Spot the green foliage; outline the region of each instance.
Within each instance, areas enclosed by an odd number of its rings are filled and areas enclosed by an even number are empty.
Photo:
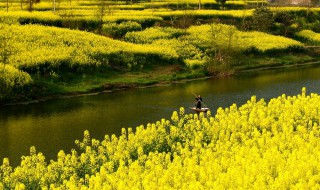
[[[7,65],[0,63],[0,87],[1,85],[0,92],[0,100],[7,98],[13,93],[21,92],[22,91],[32,83],[32,80],[29,74],[25,72],[19,70],[9,65]]]
[[[205,67],[208,72],[212,74],[226,74],[226,72],[230,72],[231,60],[234,55],[235,49],[236,44],[238,40],[238,30],[234,26],[218,25],[210,25],[210,29],[207,34],[208,40],[203,42],[207,45],[206,51],[207,58],[206,62]],[[223,41],[220,39],[224,39]]]
[[[221,6],[223,10],[225,5],[227,1],[227,0],[216,0]]]
[[[180,59],[182,59],[186,65],[193,69],[205,67],[209,73],[213,73],[229,71],[232,63],[240,53],[250,53],[261,54],[270,53],[278,51],[289,51],[301,48],[302,44],[297,41],[279,36],[275,36],[260,32],[240,32],[236,27],[222,24],[213,24],[207,25],[193,26],[185,30],[180,29],[155,27],[146,29],[147,30],[127,33],[124,39],[130,42],[145,44],[150,44],[159,47],[163,47],[169,50],[176,52]]]
[[[278,34],[284,36],[288,37],[292,37],[293,35],[297,30],[297,26],[295,25],[294,24],[294,17],[293,15],[283,11],[279,12],[277,12],[274,16],[274,20],[276,28],[275,30],[277,31],[278,29]]]
[[[226,0],[223,7],[227,9],[235,10],[239,9],[243,9],[247,6],[247,2],[241,1],[232,1],[228,0],[227,2]]]
[[[126,34],[124,39],[129,42],[141,44],[149,44],[156,40],[161,39],[170,39],[177,38],[181,36],[186,34],[185,30],[173,28],[167,27],[168,28],[156,27],[151,27],[153,28],[149,28],[143,31],[135,32],[130,32]]]
[[[40,24],[44,25],[61,27],[62,25],[62,20],[58,15],[54,14],[51,12],[39,12],[35,11],[31,12],[17,11],[15,12],[7,12],[9,13],[0,12],[1,17],[6,19],[15,20],[15,21],[20,23],[21,24]]]
[[[319,45],[320,43],[320,34],[312,31],[310,30],[303,30],[301,31],[296,33],[295,35],[298,37],[308,41],[308,42],[312,44]]]
[[[127,22],[121,22],[120,24],[114,23],[107,23],[103,25],[103,35],[109,36],[115,38],[122,38],[125,34],[129,32],[142,30],[142,28],[140,24],[136,22],[133,22],[129,21]]]
[[[14,45],[15,41],[15,37],[10,29],[10,25],[6,24],[0,24],[0,31],[2,31],[2,35],[0,37],[0,63],[8,64],[9,63],[9,59],[11,55],[14,55],[16,50],[15,51]]]
[[[189,41],[183,39],[183,38],[180,38],[176,39],[163,39],[155,40],[152,44],[152,45],[165,47],[167,48],[171,48],[175,50],[181,59],[196,59],[200,60],[203,58],[203,54],[202,53],[196,46],[192,45]]]
[[[254,10],[252,17],[252,22],[251,26],[253,30],[256,30],[264,32],[269,32],[271,29],[273,25],[274,20],[273,15],[273,14],[268,7],[259,7]]]
[[[104,18],[104,22],[114,22],[118,23],[132,21],[132,22],[136,22],[140,24],[142,28],[152,27],[155,23],[163,20],[161,17],[152,15],[151,14],[141,15],[142,14],[135,15],[131,15],[130,12],[126,12],[126,14],[121,14],[121,13],[116,16],[108,16]],[[148,13],[150,13],[149,11]]]
[[[191,39],[195,45],[201,49],[206,49],[210,43],[210,41],[219,49],[226,47],[233,49],[239,52],[245,52],[253,47],[257,49],[260,53],[264,53],[283,50],[283,51],[290,50],[296,48],[300,48],[304,45],[297,41],[287,38],[279,36],[276,36],[260,32],[242,32],[237,30],[234,26],[224,25],[219,24],[214,26],[208,25],[194,26],[189,28],[188,31],[191,35]],[[217,31],[215,32],[209,32],[211,31]]]

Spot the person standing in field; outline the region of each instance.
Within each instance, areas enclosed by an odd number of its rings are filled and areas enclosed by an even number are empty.
[[[196,98],[196,107],[197,109],[201,109],[201,105],[202,99],[200,95],[199,94]]]

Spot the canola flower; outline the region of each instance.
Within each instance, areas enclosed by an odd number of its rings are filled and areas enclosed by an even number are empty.
[[[320,10],[320,8],[316,7],[301,7],[297,6],[295,7],[270,7],[270,10],[273,12],[285,11],[286,12],[293,12],[308,11],[319,12]]]
[[[6,91],[9,91],[13,89],[22,88],[26,86],[31,84],[32,82],[31,76],[27,73],[19,70],[13,67],[14,66],[7,65],[0,63],[0,86],[1,86],[0,90],[0,94]]]
[[[280,36],[271,35],[266,33],[253,31],[254,32],[245,32],[239,31],[233,26],[226,25],[222,24],[217,24],[215,25],[211,25],[191,26],[188,30],[192,37],[199,40],[198,44],[208,44],[203,42],[209,42],[214,40],[214,44],[218,46],[222,46],[226,44],[230,47],[242,51],[247,51],[254,47],[258,52],[262,53],[270,51],[286,50],[293,49],[298,49],[304,46],[302,43],[295,40]]]
[[[303,30],[301,31],[296,33],[297,36],[300,37],[301,37],[308,40],[309,41],[313,42],[318,43],[320,42],[320,34],[312,31],[313,30]]]
[[[53,71],[71,71],[80,73],[107,69],[114,66],[127,68],[127,64],[135,64],[138,66],[151,63],[146,61],[147,58],[151,59],[154,58],[163,64],[174,60],[178,57],[175,51],[171,49],[149,45],[141,45],[124,42],[86,32],[59,28],[34,25],[7,25],[8,29],[14,37],[14,41],[11,45],[16,50],[14,54],[10,56],[9,64],[21,70],[31,73],[45,73]],[[8,30],[1,30],[0,33]]]
[[[36,152],[35,146],[30,148],[30,155],[22,157],[21,165],[13,169],[10,165],[8,159],[4,159],[0,169],[0,188],[5,189],[126,189],[270,189],[319,189],[320,169],[319,161],[320,155],[320,132],[319,128],[320,116],[320,95],[314,93],[308,94],[303,87],[302,93],[294,96],[288,96],[284,94],[267,102],[263,99],[259,100],[254,96],[243,105],[239,106],[234,104],[227,108],[219,108],[213,117],[209,111],[206,115],[186,114],[184,108],[174,112],[170,120],[165,119],[132,129],[122,129],[122,136],[108,135],[101,141],[91,138],[88,131],[84,131],[84,139],[75,141],[81,151],[73,150],[68,154],[63,151],[58,152],[57,159],[46,163],[44,155]]]
[[[204,66],[207,60],[207,50],[212,49],[227,49],[242,53],[253,51],[260,54],[278,51],[289,51],[303,48],[304,45],[298,41],[280,36],[271,35],[266,33],[253,31],[251,32],[244,32],[240,31],[234,26],[222,24],[205,24],[207,25],[192,26],[185,30],[182,29],[154,27],[149,28],[142,31],[137,31],[129,32],[125,35],[124,40],[129,42],[141,44],[150,44],[156,46],[166,47],[175,51],[188,67],[193,68]]]
[[[3,36],[9,34],[12,38],[8,42],[14,51],[7,59],[8,64],[19,70],[32,74],[46,74],[64,72],[89,73],[99,71],[103,72],[115,68],[124,70],[135,69],[140,69],[149,64],[162,64],[184,62],[185,65],[191,68],[202,67],[206,62],[206,51],[210,48],[214,48],[218,49],[227,46],[232,49],[244,52],[253,49],[261,53],[276,51],[289,51],[292,49],[302,48],[303,44],[297,41],[283,37],[271,35],[259,32],[241,32],[232,26],[220,24],[193,26],[186,30],[167,27],[167,28],[154,27],[141,31],[128,32],[124,38],[127,42],[112,39],[86,32],[45,26],[33,25],[4,25],[4,29],[0,31]],[[123,24],[104,25],[103,29],[107,31],[111,34],[120,36],[124,34],[126,30],[136,30],[141,26],[137,23],[128,22]],[[122,33],[113,33],[113,27],[123,28]]]
[[[165,40],[170,40],[175,38],[184,40],[194,45],[200,49],[208,48],[208,44],[212,44],[217,47],[229,45],[230,47],[239,51],[246,51],[251,48],[255,48],[262,53],[269,51],[273,51],[290,49],[295,48],[300,48],[304,45],[302,43],[292,39],[280,36],[271,35],[266,33],[253,31],[254,32],[242,32],[237,29],[234,26],[222,24],[205,24],[207,25],[193,26],[190,27],[185,31],[181,29],[165,28],[161,28],[157,27],[149,28],[143,31],[128,32],[125,37],[125,40],[129,42],[140,43],[153,43],[160,39]]]

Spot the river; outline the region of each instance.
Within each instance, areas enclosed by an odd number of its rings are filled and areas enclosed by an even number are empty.
[[[0,160],[8,156],[11,165],[15,166],[20,163],[22,155],[28,155],[31,146],[35,146],[37,150],[45,155],[47,163],[51,159],[55,159],[59,150],[64,150],[69,154],[71,149],[76,148],[74,141],[77,139],[82,140],[84,130],[89,130],[91,137],[101,140],[105,134],[120,134],[122,128],[134,127],[157,121],[163,118],[169,119],[173,111],[178,111],[181,106],[187,108],[194,105],[195,99],[193,93],[200,94],[203,98],[204,103],[212,110],[213,115],[218,107],[228,107],[234,103],[239,106],[245,103],[252,95],[256,95],[258,99],[264,98],[267,101],[271,98],[279,96],[283,94],[294,95],[301,93],[302,87],[307,87],[307,92],[320,93],[320,66],[309,66],[307,67],[298,67],[287,69],[282,69],[263,71],[246,72],[235,76],[221,79],[206,79],[149,88],[132,89],[92,96],[86,96],[70,98],[54,99],[34,104],[9,106],[0,108]],[[186,113],[192,113],[191,110],[186,109]]]

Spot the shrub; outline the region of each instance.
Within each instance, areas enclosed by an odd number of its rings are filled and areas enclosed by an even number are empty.
[[[109,36],[115,38],[122,38],[127,32],[138,31],[142,29],[141,25],[140,24],[136,22],[129,21],[127,22],[121,22],[120,24],[114,23],[108,23],[103,25],[103,35]]]
[[[13,92],[18,92],[22,90],[32,83],[32,80],[29,74],[25,72],[19,70],[9,65],[7,65],[0,63],[0,87],[1,85],[0,92],[0,100],[4,98],[9,95]]]
[[[129,42],[143,44],[151,43],[156,40],[161,39],[170,39],[177,38],[181,36],[186,34],[186,32],[185,31],[181,29],[177,29],[168,27],[167,28],[155,27],[151,27],[153,28],[148,28],[145,30],[144,31],[130,32],[126,34],[124,39]]]
[[[302,38],[313,44],[320,44],[320,34],[312,31],[310,30],[303,30],[301,31],[296,33],[295,35],[300,38]]]

